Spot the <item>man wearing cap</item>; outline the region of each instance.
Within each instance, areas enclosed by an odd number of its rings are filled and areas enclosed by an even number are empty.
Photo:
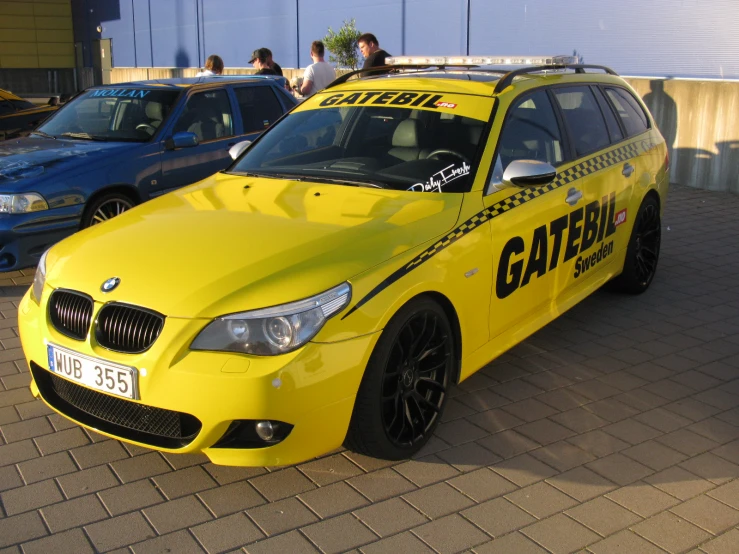
[[[273,68],[269,67],[267,49],[261,48],[254,51],[249,63],[252,63],[257,70],[256,75],[278,75]]]

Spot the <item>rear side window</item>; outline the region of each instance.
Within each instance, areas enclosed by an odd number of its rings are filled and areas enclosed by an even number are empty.
[[[586,86],[578,86],[552,89],[561,108],[574,145],[577,157],[602,149],[610,144],[609,133],[601,111],[590,88]]]
[[[283,112],[282,108],[271,87],[267,86],[248,86],[244,87],[239,87],[234,89],[241,114],[244,133],[261,132],[272,124],[281,116]]]
[[[610,100],[614,106],[623,124],[628,136],[633,136],[644,132],[649,128],[647,116],[635,98],[626,90],[619,88],[606,88],[606,92]]]
[[[13,113],[15,110],[10,101],[6,100],[0,100],[0,115],[5,115],[11,113]]]

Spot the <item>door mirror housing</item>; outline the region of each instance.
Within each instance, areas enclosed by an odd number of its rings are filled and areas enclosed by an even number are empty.
[[[551,183],[555,178],[557,173],[555,168],[549,163],[533,160],[517,160],[511,162],[506,168],[503,174],[502,180],[504,184],[511,184],[519,187],[532,186],[541,186]]]
[[[187,148],[196,146],[199,144],[199,140],[196,134],[191,132],[178,132],[166,141],[165,146],[168,150],[183,148]]]
[[[244,140],[233,145],[229,150],[229,154],[232,159],[235,160],[245,151],[249,148],[253,141],[248,140]]]

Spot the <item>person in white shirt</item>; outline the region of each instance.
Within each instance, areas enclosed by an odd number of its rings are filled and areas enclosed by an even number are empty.
[[[299,92],[306,97],[310,96],[321,90],[330,84],[336,77],[334,68],[328,63],[324,61],[325,48],[322,41],[318,40],[312,42],[310,54],[314,63],[308,66],[304,73],[302,86],[300,88]]]
[[[206,61],[204,70],[197,73],[196,77],[204,76],[219,75],[223,73],[224,68],[224,64],[222,59],[217,55],[210,55]]]

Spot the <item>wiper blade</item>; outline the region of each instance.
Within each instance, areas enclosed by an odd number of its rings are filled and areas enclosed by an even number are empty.
[[[33,130],[30,134],[38,135],[46,138],[50,138],[56,140],[57,137],[55,136],[42,131],[37,130]]]
[[[384,184],[375,181],[367,180],[357,180],[338,178],[316,177],[309,177],[308,180],[323,183],[331,183],[370,188],[377,188],[381,189],[385,188]]]
[[[87,133],[81,132],[66,132],[61,134],[61,136],[65,137],[82,139],[86,140],[101,141],[107,141],[108,139],[104,137],[97,136],[91,135]]]

